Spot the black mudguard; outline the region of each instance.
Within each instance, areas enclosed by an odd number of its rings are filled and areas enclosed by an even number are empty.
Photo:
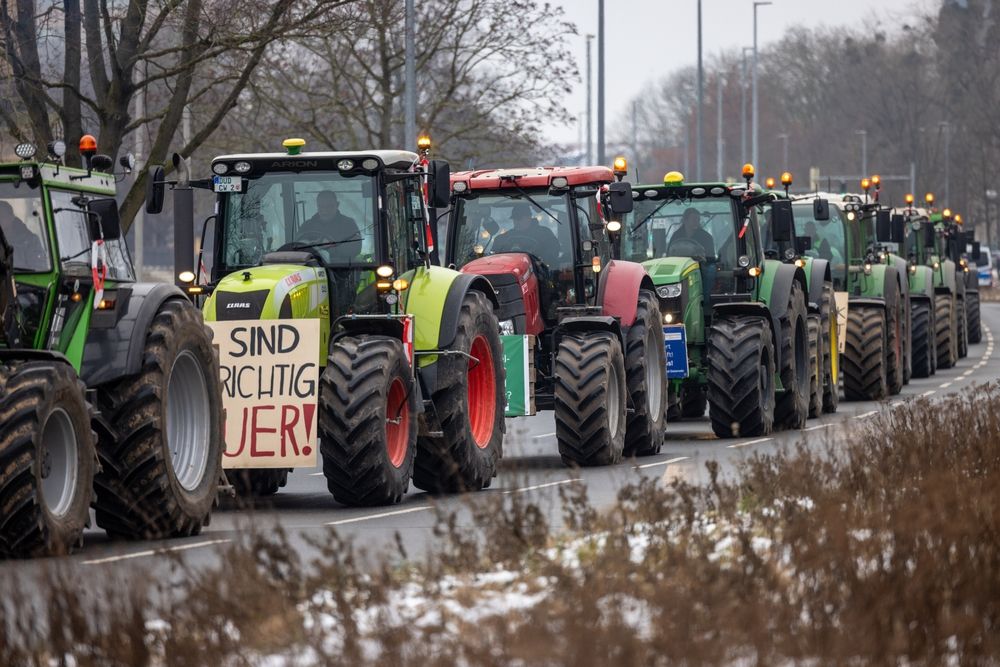
[[[829,261],[824,259],[814,259],[811,265],[809,280],[809,290],[807,296],[807,305],[809,313],[819,313],[821,308],[825,283],[832,281]]]

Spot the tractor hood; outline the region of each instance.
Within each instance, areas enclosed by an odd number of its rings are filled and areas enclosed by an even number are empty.
[[[222,278],[206,302],[203,311],[207,321],[258,320],[302,318],[329,318],[329,303],[326,273],[322,268],[297,265],[276,264],[256,267],[232,273]]]
[[[514,276],[521,282],[525,281],[532,271],[532,262],[530,256],[525,253],[512,252],[486,256],[474,260],[464,265],[461,270],[464,273],[472,273],[486,276],[493,275],[509,274]]]
[[[699,269],[699,263],[691,258],[681,257],[668,257],[648,260],[642,264],[656,285],[675,284],[685,279],[690,272]]]

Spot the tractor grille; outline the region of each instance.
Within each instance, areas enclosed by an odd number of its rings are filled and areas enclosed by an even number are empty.
[[[257,290],[248,292],[234,292],[216,291],[216,320],[221,321],[227,321],[253,319],[257,319],[261,316],[265,302],[271,290]]]
[[[525,308],[521,286],[518,281],[517,277],[511,274],[486,275],[497,296],[499,307],[497,314],[498,321],[513,320],[516,334],[524,334],[526,327],[526,319]]]

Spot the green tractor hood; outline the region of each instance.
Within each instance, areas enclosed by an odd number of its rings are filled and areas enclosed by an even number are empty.
[[[690,258],[682,257],[668,257],[648,260],[642,263],[655,284],[659,285],[676,284],[688,277],[692,272],[697,270],[699,266],[698,262]]]

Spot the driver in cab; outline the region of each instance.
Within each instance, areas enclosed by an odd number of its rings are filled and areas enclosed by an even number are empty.
[[[690,250],[684,251],[684,245],[695,244],[702,249],[700,255],[706,258],[714,257],[715,253],[713,237],[701,227],[701,216],[699,210],[689,206],[683,213],[681,217],[681,226],[674,234],[669,243],[667,251],[668,256],[685,256],[691,254]]]
[[[299,230],[295,240],[302,244],[314,244],[330,251],[331,256],[341,259],[350,259],[361,253],[361,237],[357,223],[351,218],[341,212],[337,193],[325,189],[316,195],[316,213],[305,222]]]
[[[525,252],[536,256],[551,267],[557,266],[559,262],[560,249],[558,240],[551,230],[543,226],[531,214],[531,204],[521,202],[514,205],[511,212],[513,226],[496,237],[492,247],[492,253]]]

